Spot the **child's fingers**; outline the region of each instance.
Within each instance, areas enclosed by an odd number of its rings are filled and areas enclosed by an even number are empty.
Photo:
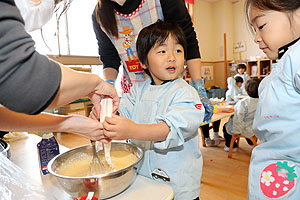
[[[116,138],[117,134],[117,133],[113,131],[105,130],[104,131],[104,135],[108,138],[112,140],[113,139],[118,139]]]
[[[107,117],[106,116],[105,121],[110,124],[115,125],[119,122],[117,121],[121,119],[121,117],[117,115],[115,115],[113,113],[112,117]]]
[[[111,122],[111,118],[107,117],[106,116],[106,120],[102,123],[104,130],[108,131],[112,131],[110,132],[115,131],[117,131],[115,129],[117,128],[115,127],[116,125]]]

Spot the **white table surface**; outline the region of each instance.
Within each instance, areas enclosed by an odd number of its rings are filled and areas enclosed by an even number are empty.
[[[55,177],[49,174],[47,175],[42,175],[40,171],[37,149],[37,144],[42,138],[36,135],[30,134],[28,138],[12,142],[10,144],[11,155],[10,160],[24,170],[24,172],[41,184],[41,187],[49,193],[54,195],[54,199],[65,200],[69,200],[73,199],[65,192],[59,187],[59,183],[57,182]],[[112,198],[109,198],[109,200],[136,200],[134,199],[143,200],[170,200],[174,198],[174,193],[172,189],[169,185],[157,182],[151,179],[138,175],[136,179],[132,185],[124,191],[118,195]],[[64,152],[69,149],[60,145],[60,153]]]

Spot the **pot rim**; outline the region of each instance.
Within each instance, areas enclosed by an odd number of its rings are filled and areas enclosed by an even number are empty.
[[[138,146],[134,144],[131,144],[123,142],[112,142],[110,143],[119,144],[125,144],[133,146],[137,148],[141,155],[136,162],[122,169],[115,171],[106,173],[99,175],[88,176],[80,177],[75,177],[65,176],[58,174],[54,171],[52,169],[52,165],[58,157],[59,157],[69,152],[70,151],[81,148],[86,146],[90,146],[90,144],[84,145],[70,149],[67,151],[63,153],[56,156],[50,160],[47,166],[49,173],[57,177],[67,179],[90,179],[103,178],[111,176],[122,173],[122,172],[126,171],[136,165],[143,159],[144,155],[144,153],[142,149]]]

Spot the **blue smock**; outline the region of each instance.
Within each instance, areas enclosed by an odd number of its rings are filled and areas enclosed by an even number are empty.
[[[300,199],[300,184],[299,180],[300,158],[300,61],[299,57],[300,53],[300,39],[279,49],[279,56],[282,50],[286,51],[280,61],[272,67],[272,71],[270,75],[263,79],[259,87],[259,101],[253,125],[253,130],[256,136],[260,139],[261,143],[253,150],[249,169],[248,186],[248,200],[281,199],[297,200]]]
[[[226,129],[227,133],[231,135],[235,134],[239,134],[249,138],[253,136],[254,136],[254,134],[252,128],[254,117],[256,110],[258,102],[258,98],[247,97],[237,102],[234,109],[235,111],[234,115],[230,118],[226,124]]]
[[[179,78],[161,85],[151,85],[151,79],[147,79],[144,83],[135,83],[130,92],[123,95],[120,102],[119,111],[120,115],[130,119],[138,124],[152,124],[164,122],[169,126],[170,131],[167,137],[164,141],[143,141],[131,140],[132,143],[141,147],[144,151],[144,160],[138,173],[147,177],[170,185],[173,189],[175,193],[175,200],[189,200],[197,198],[200,194],[200,186],[203,163],[199,142],[198,129],[203,121],[205,110],[195,89],[189,85],[182,79]],[[170,179],[170,181],[165,181],[152,177],[152,172],[159,169],[162,170]]]

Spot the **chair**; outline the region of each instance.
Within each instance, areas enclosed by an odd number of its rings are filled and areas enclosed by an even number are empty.
[[[247,138],[247,137],[240,135],[234,135],[234,137],[233,135],[230,143],[230,146],[228,154],[228,158],[232,158],[232,151],[235,139],[237,142],[237,148],[239,148],[239,142],[240,138]],[[257,146],[258,145],[257,142],[258,138],[254,135],[253,137],[247,139],[250,139],[252,141],[253,145],[251,152],[253,149],[253,148]]]

